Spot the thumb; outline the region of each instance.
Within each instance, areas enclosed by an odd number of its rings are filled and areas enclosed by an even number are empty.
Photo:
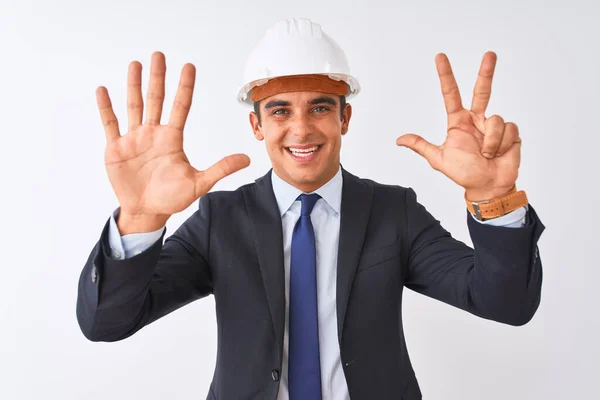
[[[195,185],[196,192],[196,196],[200,197],[207,193],[219,180],[240,170],[250,165],[250,158],[244,154],[233,154],[223,158],[204,171],[197,171],[196,186]]]
[[[396,144],[410,149],[424,157],[435,170],[441,164],[441,152],[439,147],[432,144],[420,136],[415,134],[405,134],[396,139]]]

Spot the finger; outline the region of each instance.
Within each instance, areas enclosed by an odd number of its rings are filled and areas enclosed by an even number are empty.
[[[434,169],[439,170],[441,163],[441,151],[439,147],[432,144],[420,136],[415,134],[406,134],[399,137],[396,141],[397,145],[409,148],[425,158]]]
[[[499,115],[495,115],[485,120],[484,125],[484,139],[481,152],[487,158],[493,158],[497,152],[503,137],[505,126],[504,120]]]
[[[197,177],[195,191],[196,196],[200,197],[208,192],[217,182],[225,177],[246,167],[250,164],[250,160],[248,156],[244,154],[235,154],[223,158],[205,171],[197,171]]]
[[[137,126],[141,125],[142,121],[143,107],[143,103],[141,85],[142,66],[140,62],[135,61],[130,63],[128,73],[128,81],[127,85],[128,89],[127,93],[128,123],[128,130],[130,131]]]
[[[496,157],[500,156],[504,154],[516,143],[520,142],[519,133],[517,125],[510,122],[505,124],[504,132],[501,143],[495,155]]]
[[[521,153],[522,141],[520,137],[517,137],[516,141],[514,142],[513,143],[511,147],[503,154],[504,158],[511,161],[515,165],[516,165],[518,169],[520,167]]]
[[[477,114],[484,115],[491,96],[492,84],[497,58],[496,54],[493,52],[487,52],[483,57],[474,90],[472,103],[471,107],[471,111]]]
[[[182,70],[178,89],[174,101],[170,117],[169,125],[179,130],[183,131],[184,127],[192,102],[196,70],[194,64],[185,64]]]
[[[166,64],[164,54],[160,52],[154,52],[152,56],[150,72],[150,79],[146,101],[147,106],[146,111],[146,124],[159,125],[161,121],[161,117],[165,93],[165,82]]]
[[[463,108],[460,94],[452,69],[449,61],[446,55],[441,53],[436,56],[436,66],[440,80],[444,100],[447,113],[450,114],[457,112]]]
[[[98,106],[100,113],[101,120],[103,124],[105,131],[107,142],[109,142],[120,137],[118,122],[117,118],[113,110],[111,101],[107,89],[104,87],[99,87],[96,91],[96,98]]]

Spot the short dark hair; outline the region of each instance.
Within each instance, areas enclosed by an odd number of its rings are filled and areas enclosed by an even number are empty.
[[[344,111],[346,104],[346,98],[343,94],[339,96],[340,108],[340,119],[342,119],[343,121],[344,115]],[[259,126],[261,126],[261,118],[260,107],[261,101],[256,101],[253,103],[255,115],[256,114],[257,115]]]

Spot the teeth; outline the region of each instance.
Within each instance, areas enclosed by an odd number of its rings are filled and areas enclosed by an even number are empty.
[[[289,148],[290,151],[296,155],[301,154],[309,154],[317,150],[318,148],[318,146],[313,146],[315,147],[304,149]]]
[[[293,155],[300,158],[306,158],[310,156],[310,155],[314,153],[315,152],[307,153],[296,153],[292,152]]]

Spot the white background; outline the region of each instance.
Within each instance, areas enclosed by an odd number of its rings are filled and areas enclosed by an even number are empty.
[[[78,276],[107,219],[117,204],[103,165],[105,139],[93,95],[98,85],[107,85],[124,130],[126,126],[126,76],[128,62],[138,59],[144,66],[144,86],[152,50],[165,51],[168,66],[166,111],[169,111],[181,68],[186,61],[196,64],[198,75],[193,108],[186,128],[185,149],[194,167],[205,168],[228,153],[245,152],[252,160],[251,167],[221,181],[214,189],[234,189],[261,176],[271,167],[263,143],[255,141],[247,121],[248,110],[234,102],[242,78],[244,61],[254,45],[278,18],[307,17],[317,22],[343,47],[364,90],[355,100],[350,132],[343,140],[342,163],[352,173],[381,182],[414,187],[420,200],[454,236],[469,243],[462,189],[409,150],[394,146],[401,133],[416,132],[440,145],[444,139],[446,119],[433,57],[442,50],[449,56],[467,107],[483,53],[491,49],[499,54],[490,111],[518,124],[524,144],[518,186],[525,190],[547,228],[540,241],[544,280],[541,307],[530,324],[516,328],[481,319],[409,291],[404,302],[405,329],[413,364],[426,399],[598,399],[599,315],[598,209],[599,65],[600,12],[595,1],[419,1],[358,2],[190,1],[0,1],[0,196],[2,257],[0,271],[0,399],[204,399],[212,376],[216,352],[216,327],[213,297],[186,306],[119,343],[91,343],[80,333],[75,314]],[[196,203],[168,221],[168,236],[198,207]]]

